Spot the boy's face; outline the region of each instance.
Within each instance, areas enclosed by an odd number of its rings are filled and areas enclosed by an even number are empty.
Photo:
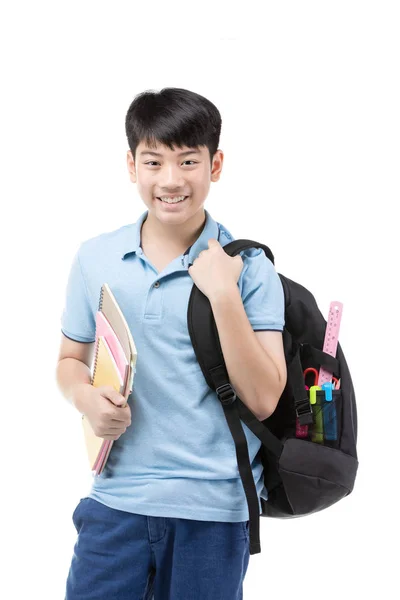
[[[137,184],[139,193],[150,213],[163,222],[174,223],[182,223],[190,218],[202,208],[208,194],[211,181],[218,181],[221,173],[223,161],[223,153],[220,149],[215,153],[211,166],[209,152],[207,146],[202,146],[198,149],[186,147],[179,148],[175,146],[173,150],[159,143],[156,148],[149,148],[144,141],[139,143],[136,152],[136,162],[133,158],[130,149],[127,154],[127,163],[131,181]],[[184,201],[176,204],[167,204],[159,200],[160,196],[188,196]]]

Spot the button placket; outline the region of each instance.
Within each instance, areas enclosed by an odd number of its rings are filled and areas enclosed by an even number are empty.
[[[145,319],[154,320],[160,320],[162,316],[163,292],[161,288],[161,283],[159,279],[151,284],[148,295],[146,305],[145,313],[144,315]]]

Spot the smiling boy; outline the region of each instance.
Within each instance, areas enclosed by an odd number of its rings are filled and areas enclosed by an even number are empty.
[[[240,398],[260,420],[272,414],[286,383],[286,367],[283,350],[284,296],[279,276],[262,250],[252,249],[231,258],[222,248],[234,238],[224,226],[214,221],[204,205],[211,183],[220,179],[224,155],[218,147],[222,118],[213,103],[196,93],[178,88],[166,88],[158,92],[144,92],[134,99],[125,118],[129,149],[127,159],[129,175],[147,209],[136,222],[82,242],[74,258],[67,285],[57,377],[61,391],[81,413],[95,412],[93,399],[98,392],[90,386],[90,367],[95,336],[95,316],[101,285],[107,281],[121,307],[133,335],[138,353],[133,389],[128,401],[129,415],[119,434],[102,475],[94,479],[90,493],[77,504],[72,518],[78,534],[67,582],[66,600],[113,598],[135,600],[153,597],[157,600],[234,600],[242,598],[243,582],[249,562],[248,508],[237,464],[235,447],[216,393],[208,387],[193,350],[187,326],[187,306],[193,284],[209,298],[231,383]],[[247,441],[251,466],[258,495],[267,499],[259,450],[261,441],[242,423]],[[116,394],[102,396],[102,402],[117,403]]]

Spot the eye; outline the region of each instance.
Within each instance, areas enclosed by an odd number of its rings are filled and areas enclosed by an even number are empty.
[[[151,163],[155,164],[159,164],[158,161],[149,161],[144,164],[149,165],[153,164]],[[197,164],[197,161],[189,160],[183,162],[190,162],[194,164]]]

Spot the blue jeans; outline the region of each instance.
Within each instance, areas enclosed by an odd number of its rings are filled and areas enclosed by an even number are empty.
[[[66,600],[243,600],[243,581],[249,564],[249,521],[225,522],[203,521],[169,517],[157,517],[134,514],[111,508],[91,498],[80,499],[72,517],[78,535],[66,584]]]

